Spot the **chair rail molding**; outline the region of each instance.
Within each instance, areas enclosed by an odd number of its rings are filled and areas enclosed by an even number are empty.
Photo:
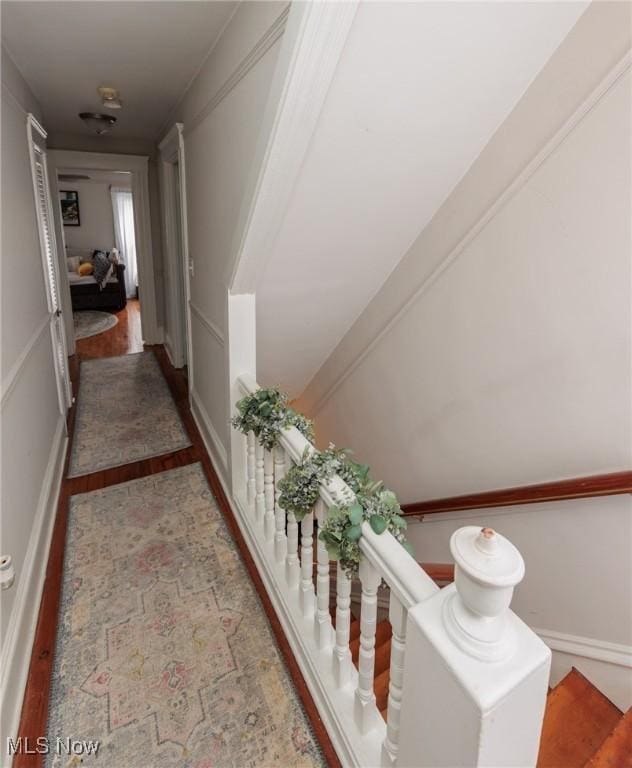
[[[141,321],[144,341],[148,344],[163,343],[163,329],[159,327],[157,315],[155,275],[156,271],[153,254],[151,232],[151,218],[149,200],[148,157],[140,155],[126,155],[66,150],[49,150],[50,170],[51,178],[55,179],[55,194],[58,190],[57,173],[58,169],[69,168],[87,170],[123,170],[130,171],[132,175],[132,190],[134,198],[135,221],[139,277],[141,292]],[[59,206],[54,206],[55,219],[61,228]],[[67,283],[66,270],[60,270],[64,279]]]
[[[206,315],[191,299],[189,305],[192,313],[200,322],[207,331],[213,336],[217,343],[224,347],[225,341],[224,335],[220,328],[209,318]]]
[[[359,332],[366,337],[357,344],[357,348],[350,352],[335,365],[325,381],[319,387],[322,391],[309,392],[318,375],[318,371],[302,395],[309,404],[308,414],[313,417],[319,413],[327,402],[345,381],[421,298],[459,258],[466,248],[524,186],[539,168],[632,66],[632,51],[628,51],[590,93],[576,110],[560,127],[486,210],[470,227],[457,244],[441,257],[435,267],[416,284],[411,285],[409,295],[405,298],[397,297],[397,306],[391,302],[382,302],[382,319],[367,332]]]
[[[4,407],[9,398],[26,366],[31,355],[41,338],[44,332],[50,325],[50,315],[48,313],[38,324],[26,345],[14,363],[2,382],[2,392],[0,402],[0,407]]]
[[[277,67],[253,165],[257,172],[249,181],[250,194],[245,194],[233,250],[235,256],[227,274],[227,284],[234,294],[254,292],[263,272],[319,117],[355,16],[358,5],[356,1],[341,3],[293,3],[290,9]]]

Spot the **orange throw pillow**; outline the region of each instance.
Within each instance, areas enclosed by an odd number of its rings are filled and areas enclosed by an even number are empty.
[[[83,276],[91,275],[94,269],[93,264],[89,262],[85,262],[80,265],[78,269],[78,275]]]

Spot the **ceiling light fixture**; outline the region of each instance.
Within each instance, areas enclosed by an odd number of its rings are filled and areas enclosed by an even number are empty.
[[[98,113],[87,112],[79,113],[79,117],[86,125],[89,128],[97,134],[101,135],[109,132],[110,128],[117,122],[115,117]]]
[[[120,99],[119,92],[115,89],[111,87],[101,86],[97,90],[102,100],[102,103],[104,107],[112,109],[119,109],[122,107],[122,103]]]

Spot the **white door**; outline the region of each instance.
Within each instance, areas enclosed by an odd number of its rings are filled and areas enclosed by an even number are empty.
[[[59,293],[58,265],[45,148],[46,132],[30,113],[27,117],[27,129],[37,218],[48,306],[50,314],[50,324],[60,409],[64,417],[72,400],[68,368],[68,362],[65,332],[63,322],[61,301]]]

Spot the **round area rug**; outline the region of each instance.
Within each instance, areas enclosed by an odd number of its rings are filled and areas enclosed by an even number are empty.
[[[89,310],[85,310],[77,312],[73,312],[73,319],[76,339],[81,339],[99,334],[112,328],[118,323],[118,319],[115,315],[105,312]]]

